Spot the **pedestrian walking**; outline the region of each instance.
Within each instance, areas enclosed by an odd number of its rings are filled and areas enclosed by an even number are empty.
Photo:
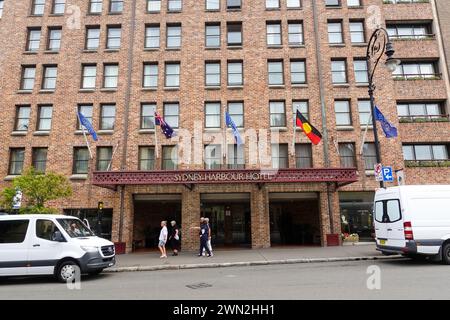
[[[180,251],[180,232],[178,227],[176,223],[176,221],[171,221],[171,228],[172,226],[171,234],[169,238],[170,243],[173,251],[173,256],[177,256],[179,251]]]
[[[203,252],[203,249],[205,249],[208,257],[211,257],[211,253],[209,249],[207,244],[208,240],[209,232],[208,226],[205,221],[203,218],[203,220],[200,229],[200,234],[199,232],[200,238],[200,247],[198,256],[201,257]]]
[[[208,237],[207,246],[210,252],[211,256],[215,255],[213,253],[211,241],[212,235],[212,231],[211,227],[209,223],[209,218],[204,218],[206,225],[207,223],[208,231]],[[205,253],[205,250],[204,251]]]
[[[161,258],[167,258],[165,245],[166,245],[168,237],[167,222],[168,221],[161,221],[161,229],[159,238],[159,242],[158,247],[161,253],[160,259]]]

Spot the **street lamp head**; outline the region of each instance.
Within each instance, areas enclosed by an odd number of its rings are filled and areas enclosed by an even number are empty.
[[[391,73],[395,71],[398,65],[400,65],[401,61],[399,59],[393,58],[395,51],[391,42],[388,42],[386,45],[386,53],[387,59],[385,63],[386,68],[387,68]]]

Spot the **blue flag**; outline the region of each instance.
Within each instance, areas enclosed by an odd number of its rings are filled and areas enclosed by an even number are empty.
[[[398,132],[396,127],[395,127],[390,123],[388,121],[381,112],[378,108],[379,107],[375,106],[375,120],[379,121],[384,132],[387,138],[394,138],[398,136]]]
[[[233,134],[235,138],[235,140],[238,146],[244,144],[236,125],[232,119],[228,112],[225,113],[226,122],[226,126],[232,129]]]
[[[92,125],[86,117],[80,112],[78,112],[78,117],[81,125],[84,126],[92,137],[94,141],[98,141],[98,137]]]
[[[158,126],[160,126],[163,133],[166,137],[168,139],[169,139],[175,136],[175,133],[173,129],[159,114],[155,112],[155,124]]]

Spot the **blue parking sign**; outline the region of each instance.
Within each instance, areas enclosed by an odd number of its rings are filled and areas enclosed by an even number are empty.
[[[382,170],[383,181],[386,182],[394,182],[393,171],[392,167],[383,167]]]

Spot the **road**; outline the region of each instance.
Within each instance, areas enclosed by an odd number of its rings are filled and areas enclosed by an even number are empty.
[[[146,272],[106,273],[95,277],[82,277],[81,290],[68,290],[65,284],[58,284],[48,278],[0,278],[0,300],[15,299],[165,299],[311,299],[450,299],[450,266],[427,262],[415,262],[407,259],[394,261],[365,261],[330,263],[318,263],[253,267],[204,269]],[[369,290],[367,286],[368,272],[373,265],[379,267],[381,289]],[[204,286],[196,287],[201,283],[207,284]]]

